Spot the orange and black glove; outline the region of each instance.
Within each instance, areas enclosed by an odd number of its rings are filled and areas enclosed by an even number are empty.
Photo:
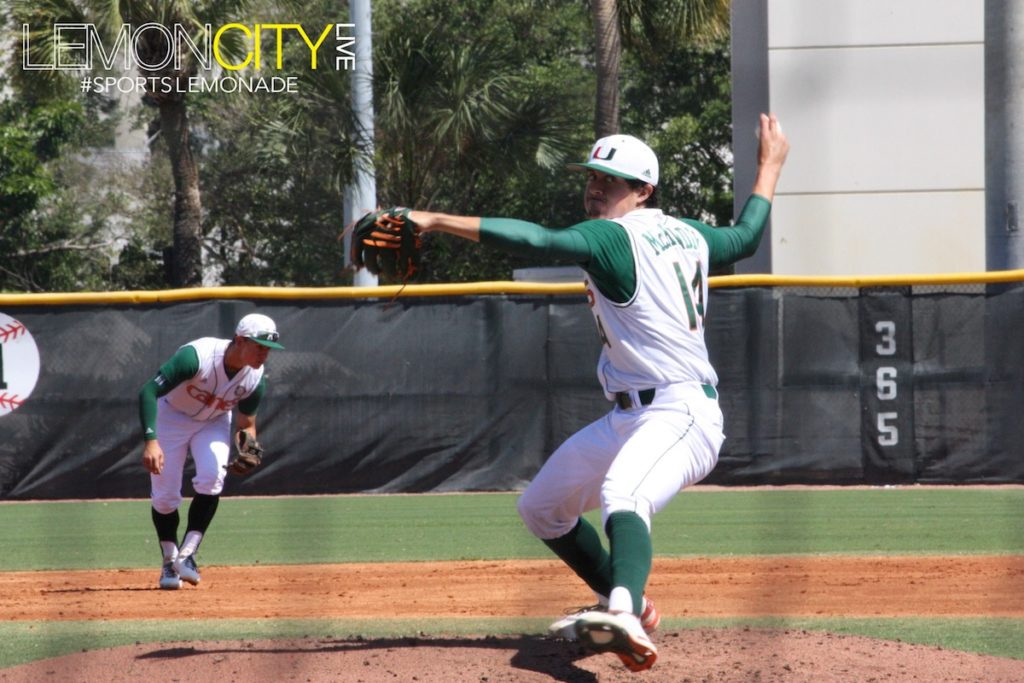
[[[373,275],[382,274],[391,279],[398,279],[404,282],[413,278],[419,270],[420,257],[423,244],[414,222],[409,219],[409,209],[401,207],[393,207],[368,213],[356,222],[351,241],[351,261],[359,267],[365,266]]]

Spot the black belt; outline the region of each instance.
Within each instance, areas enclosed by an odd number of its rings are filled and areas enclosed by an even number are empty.
[[[639,390],[636,393],[639,400],[639,405],[634,403],[631,392],[617,392],[615,395],[615,402],[621,409],[626,410],[639,407],[648,406],[653,402],[656,392],[654,388]],[[712,399],[717,399],[718,395],[716,390],[711,384],[702,384],[701,386],[706,396]]]
[[[636,393],[639,400],[639,405],[634,404],[631,392],[617,392],[615,395],[615,402],[622,410],[628,410],[635,407],[648,406],[653,402],[656,391],[653,387],[649,389],[639,390]]]

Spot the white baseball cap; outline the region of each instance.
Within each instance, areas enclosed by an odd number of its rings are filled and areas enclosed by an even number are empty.
[[[659,177],[659,167],[656,155],[650,147],[638,138],[629,135],[617,134],[599,139],[594,145],[586,162],[567,164],[569,169],[589,169],[628,179],[637,179],[657,187]]]
[[[243,317],[239,322],[235,331],[236,336],[244,337],[264,346],[274,349],[285,349],[282,345],[278,343],[279,335],[276,325],[272,319],[265,315],[257,313],[252,313]]]

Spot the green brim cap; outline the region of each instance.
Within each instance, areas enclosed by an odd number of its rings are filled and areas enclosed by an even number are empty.
[[[282,350],[286,348],[279,343],[273,341],[251,337],[245,337],[249,339],[254,342],[272,349]]]

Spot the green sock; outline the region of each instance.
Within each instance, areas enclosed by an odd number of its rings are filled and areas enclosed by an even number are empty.
[[[621,586],[627,588],[633,601],[633,612],[637,615],[641,614],[645,586],[651,570],[653,550],[650,533],[643,519],[634,512],[620,511],[611,514],[606,523],[606,531],[610,542],[611,554],[611,586],[616,587]]]
[[[542,539],[544,543],[578,575],[591,589],[600,595],[607,597],[610,593],[612,575],[609,555],[602,544],[599,532],[586,520],[581,517],[573,530],[563,536],[553,539]]]

